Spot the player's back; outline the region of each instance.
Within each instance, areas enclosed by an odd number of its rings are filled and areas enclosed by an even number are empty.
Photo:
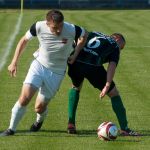
[[[90,32],[88,36],[87,42],[86,43],[83,49],[80,53],[77,59],[78,62],[80,62],[96,66],[99,66],[103,64],[106,60],[109,55],[116,49],[118,50],[119,48],[117,44],[114,39],[113,39],[109,36],[106,35],[102,33],[96,32]]]

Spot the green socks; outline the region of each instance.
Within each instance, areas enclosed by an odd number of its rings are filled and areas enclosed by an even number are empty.
[[[126,111],[124,107],[120,96],[116,96],[111,98],[112,107],[117,117],[119,123],[122,130],[124,130],[128,128],[127,122]]]
[[[124,107],[120,96],[114,96],[116,97],[112,97],[111,100],[113,111],[114,111],[116,115],[120,126],[122,130],[124,130],[128,128],[128,127],[127,123],[128,124],[126,115],[126,111]],[[79,91],[78,91],[73,88],[69,90],[69,96],[68,96],[69,98],[68,109],[69,123],[75,124],[75,121],[76,111],[79,99]]]
[[[69,90],[69,97],[68,95],[69,98],[68,109],[69,123],[71,123],[75,124],[75,119],[76,111],[79,99],[79,91],[78,91],[73,88]]]

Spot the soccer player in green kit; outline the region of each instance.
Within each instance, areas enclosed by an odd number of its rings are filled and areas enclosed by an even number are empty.
[[[89,32],[88,38],[86,44],[83,49],[78,56],[76,60],[73,64],[68,64],[68,74],[70,77],[72,81],[72,87],[69,92],[68,117],[69,115],[68,124],[68,133],[72,134],[76,134],[76,130],[75,121],[76,111],[79,99],[80,92],[82,87],[82,84],[85,77],[93,86],[101,91],[99,96],[102,98],[107,94],[110,97],[113,110],[114,111],[116,115],[121,129],[120,128],[120,133],[121,135],[130,136],[138,136],[139,134],[128,127],[128,124],[126,115],[126,111],[121,98],[113,80],[113,79],[118,62],[119,62],[120,52],[124,47],[126,42],[125,39],[122,34],[118,33],[113,33],[113,34],[109,36],[102,33],[96,32]],[[104,63],[108,63],[108,66],[106,71],[103,65]]]

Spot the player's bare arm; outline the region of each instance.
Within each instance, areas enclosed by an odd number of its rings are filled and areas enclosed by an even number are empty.
[[[69,64],[73,64],[77,57],[79,53],[84,46],[86,42],[88,34],[86,31],[85,32],[84,36],[80,37],[77,42],[77,45],[76,45],[74,54],[69,57],[68,62]]]
[[[16,76],[17,70],[17,65],[19,58],[23,51],[28,41],[24,35],[20,40],[18,44],[17,45],[14,56],[12,60],[10,65],[8,67],[8,71],[9,71],[11,76],[14,77]]]
[[[114,76],[116,68],[116,63],[114,62],[110,62],[107,69],[107,81],[103,89],[100,94],[100,98],[103,98],[107,93],[109,89]]]

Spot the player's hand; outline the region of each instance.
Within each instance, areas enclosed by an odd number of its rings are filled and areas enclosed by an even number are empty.
[[[12,63],[8,66],[8,70],[11,76],[12,77],[16,77],[17,69],[17,65]]]
[[[73,64],[74,63],[76,58],[74,57],[76,56],[72,55],[68,58],[68,63],[71,64]]]
[[[100,94],[100,99],[101,99],[106,95],[108,91],[110,86],[105,86],[102,90]]]

